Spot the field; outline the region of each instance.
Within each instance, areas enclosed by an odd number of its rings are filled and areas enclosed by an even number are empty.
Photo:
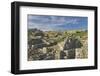
[[[33,29],[28,29],[28,61],[41,60],[52,60],[67,59],[81,59],[88,58],[88,43],[87,43],[88,41],[87,30],[72,30],[56,31],[43,31],[35,28]]]

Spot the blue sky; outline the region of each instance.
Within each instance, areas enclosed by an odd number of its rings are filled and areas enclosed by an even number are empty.
[[[44,15],[28,15],[28,28],[35,28],[39,29],[43,31],[59,31],[72,30],[87,29],[88,25],[88,17],[84,17],[72,16],[58,16]]]

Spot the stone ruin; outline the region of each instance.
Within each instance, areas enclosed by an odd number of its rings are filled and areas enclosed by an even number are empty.
[[[63,49],[63,53],[66,53],[66,56],[64,56],[68,59],[75,59],[76,54],[76,50],[74,49],[79,48],[81,48],[83,46],[80,40],[72,36],[68,37],[65,41],[64,48]],[[63,56],[63,58],[64,58],[64,57]]]

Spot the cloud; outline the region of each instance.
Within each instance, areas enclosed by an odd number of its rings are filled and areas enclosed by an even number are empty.
[[[74,24],[78,23],[78,19],[76,18],[72,18],[68,17],[68,18],[61,16],[29,16],[28,18],[30,22],[39,23],[37,22],[44,24],[44,23],[47,24],[51,23],[52,24],[65,24],[66,23],[67,24],[72,23],[70,24]]]
[[[29,28],[37,28],[43,30],[57,30],[61,28],[64,29],[66,28],[67,30],[69,26],[71,28],[72,26],[72,29],[74,25],[76,28],[76,24],[77,25],[83,24],[82,25],[85,23],[86,25],[87,21],[87,17],[80,17],[66,16],[49,16],[35,15],[29,15],[28,18],[28,24]]]

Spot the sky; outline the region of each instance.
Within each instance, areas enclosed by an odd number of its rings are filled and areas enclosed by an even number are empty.
[[[60,16],[46,15],[31,15],[33,14],[27,16],[28,20],[28,29],[36,28],[41,30],[44,31],[59,31],[72,30],[76,30],[85,29],[86,30],[88,26],[88,17],[84,17],[72,16]]]

